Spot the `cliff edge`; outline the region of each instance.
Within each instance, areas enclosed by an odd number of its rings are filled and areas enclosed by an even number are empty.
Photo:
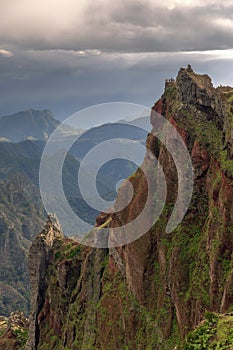
[[[59,230],[57,239],[51,239],[45,234],[39,235],[33,243],[29,258],[29,266],[32,285],[32,292],[30,336],[27,349],[104,349],[169,349],[192,349],[185,343],[188,333],[204,322],[205,317],[209,318],[208,324],[215,324],[216,333],[220,322],[210,315],[226,314],[233,309],[233,173],[233,88],[229,87],[214,88],[210,78],[206,75],[197,74],[189,67],[180,69],[177,78],[166,81],[164,93],[152,108],[151,119],[152,128],[156,128],[154,121],[154,113],[158,112],[165,116],[175,127],[182,137],[191,155],[195,178],[192,200],[183,222],[171,233],[166,233],[165,229],[176,199],[177,191],[177,171],[171,156],[168,152],[152,135],[148,135],[147,146],[158,158],[165,174],[168,192],[166,205],[158,222],[143,237],[121,248],[99,250],[80,246],[71,240],[64,237]],[[104,225],[110,229],[130,221],[139,213],[145,200],[146,182],[139,169],[129,178],[135,190],[135,195],[127,208],[119,213],[103,214],[97,219],[97,227]],[[231,344],[226,331],[224,339],[220,336],[209,338],[196,349],[218,348],[225,342],[225,349],[231,349]],[[121,190],[127,190],[127,185],[122,184]]]

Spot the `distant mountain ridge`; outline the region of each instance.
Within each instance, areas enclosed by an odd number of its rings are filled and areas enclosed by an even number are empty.
[[[60,123],[59,121],[55,119],[52,112],[46,109],[44,110],[38,110],[30,109],[28,110],[19,112],[8,116],[4,116],[0,118],[0,137],[3,137],[13,142],[19,142],[24,140],[29,137],[31,138],[40,139],[46,140]]]
[[[127,120],[121,120],[117,123],[127,124],[131,125],[136,126],[139,128],[146,130],[150,130],[151,129],[150,118],[149,116],[142,116],[140,117],[139,117],[129,121]]]

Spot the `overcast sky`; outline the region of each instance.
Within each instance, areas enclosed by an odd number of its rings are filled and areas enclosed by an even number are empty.
[[[163,91],[164,79],[171,76],[175,77],[180,67],[190,63],[197,72],[208,73],[212,78],[215,85],[222,84],[233,85],[233,0],[218,1],[212,0],[199,1],[185,0],[166,0],[162,1],[152,0],[133,1],[129,0],[121,1],[98,0],[94,2],[89,0],[0,0],[0,93],[1,97],[0,116],[30,108],[42,109],[47,108],[52,110],[57,118],[62,119],[82,108],[103,102],[126,101],[151,106]]]

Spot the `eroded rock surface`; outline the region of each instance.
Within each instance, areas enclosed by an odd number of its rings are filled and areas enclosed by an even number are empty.
[[[170,154],[152,135],[148,136],[147,147],[158,157],[166,178],[168,192],[166,205],[160,218],[144,236],[128,245],[118,248],[101,250],[83,247],[59,234],[55,240],[43,233],[37,237],[30,251],[29,265],[33,289],[32,297],[30,338],[28,349],[44,349],[48,348],[77,350],[82,349],[177,349],[187,333],[203,320],[205,312],[228,312],[233,306],[232,282],[233,248],[233,208],[232,113],[233,90],[229,88],[214,89],[209,76],[196,74],[191,67],[180,69],[176,80],[167,80],[164,93],[152,108],[151,121],[153,129],[157,127],[153,113],[162,113],[176,128],[182,137],[191,155],[195,175],[192,201],[183,221],[172,233],[166,233],[165,228],[175,203],[177,194],[177,170]],[[102,214],[97,220],[96,231],[105,225],[110,230],[131,220],[140,213],[146,198],[147,186],[145,179],[139,170],[129,178],[136,192],[129,206],[119,213]],[[144,161],[150,169],[150,162],[147,154]]]

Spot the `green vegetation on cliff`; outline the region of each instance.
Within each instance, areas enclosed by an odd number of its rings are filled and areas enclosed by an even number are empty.
[[[33,305],[31,313],[31,324],[27,349],[106,350],[135,350],[172,350],[231,349],[232,342],[233,278],[233,226],[232,133],[232,89],[214,89],[209,76],[196,74],[189,68],[180,70],[176,81],[166,83],[165,92],[159,101],[154,105],[153,110],[164,113],[180,132],[191,154],[194,172],[194,184],[192,201],[183,221],[172,233],[166,233],[166,225],[176,201],[177,189],[177,171],[170,155],[161,144],[159,149],[155,140],[150,135],[146,145],[156,153],[163,168],[167,183],[167,202],[159,220],[148,233],[139,239],[123,247],[102,250],[83,247],[65,238],[54,241],[48,245],[38,236],[30,253],[36,263],[31,264],[31,275],[33,279]],[[121,212],[106,215],[105,222],[103,214],[99,223],[110,230],[117,225],[122,225],[134,218],[142,208],[147,188],[146,182],[138,170],[130,179],[134,187],[135,193],[130,205]],[[43,274],[34,265],[44,267]],[[150,166],[149,160],[145,157],[146,166]],[[46,265],[42,252],[46,251]],[[39,274],[40,285],[35,283]],[[43,288],[38,295],[41,284]]]
[[[205,318],[197,328],[188,334],[184,343],[179,349],[186,350],[206,350],[204,349],[213,350],[231,350],[233,347],[233,317],[231,314],[221,315],[206,313]]]

